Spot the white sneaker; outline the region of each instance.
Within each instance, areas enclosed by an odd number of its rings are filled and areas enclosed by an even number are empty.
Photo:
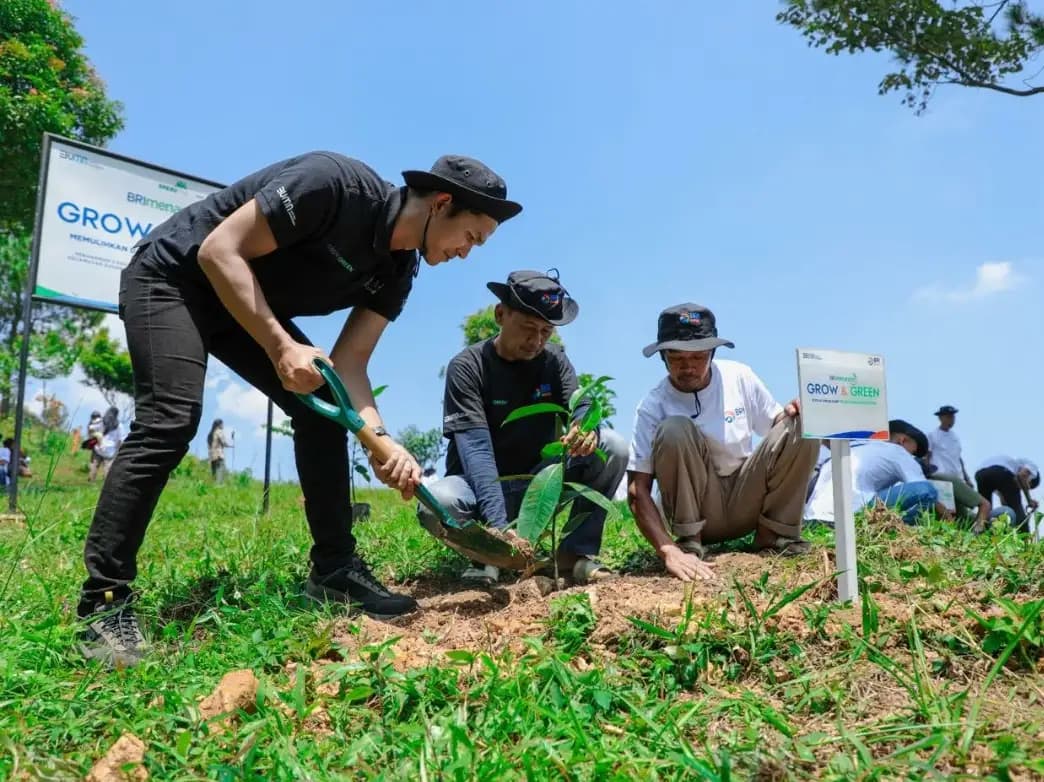
[[[499,568],[492,565],[482,565],[474,563],[464,570],[460,578],[465,581],[480,582],[487,585],[495,584],[499,579]]]

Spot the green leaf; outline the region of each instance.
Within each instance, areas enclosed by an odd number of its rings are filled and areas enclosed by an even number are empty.
[[[614,379],[609,376],[602,376],[579,388],[571,394],[568,404],[569,412],[574,412],[582,400],[591,394],[594,389],[605,382]]]
[[[355,464],[354,467],[355,472],[362,476],[364,480],[368,482],[371,480],[370,475],[367,469],[360,464]]]
[[[601,460],[604,463],[608,461],[608,454],[604,450],[600,448],[596,448],[594,452]]]
[[[555,413],[568,415],[568,411],[560,405],[549,403],[540,403],[517,408],[510,413],[503,422],[502,426],[510,422],[531,416],[549,413]]]
[[[607,511],[607,521],[616,521],[619,516],[619,512],[615,504],[610,500],[598,492],[585,485],[573,482],[566,482],[566,484],[584,498]]]
[[[372,390],[373,396],[375,399],[388,388],[388,385],[382,385],[377,387]]]
[[[450,650],[445,653],[446,657],[455,664],[462,665],[469,665],[475,662],[476,656],[474,653],[466,650]]]
[[[565,452],[565,445],[559,441],[553,441],[544,446],[541,451],[541,458],[546,459],[561,457]]]
[[[554,516],[563,486],[563,466],[560,461],[546,467],[538,473],[529,486],[523,499],[517,524],[517,530],[520,535],[535,544],[544,532]]]
[[[601,400],[596,398],[592,403],[581,423],[581,431],[587,433],[596,429],[599,425],[603,417],[603,408]]]

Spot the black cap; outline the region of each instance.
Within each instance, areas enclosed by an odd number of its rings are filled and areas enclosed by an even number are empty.
[[[894,419],[889,422],[889,430],[890,434],[903,434],[913,439],[916,445],[915,457],[920,459],[926,457],[929,451],[929,443],[925,434],[919,429],[903,419]]]
[[[954,415],[958,413],[958,409],[950,405],[942,405],[935,413],[936,416],[947,415]]]
[[[445,192],[453,196],[455,202],[466,208],[486,214],[501,223],[522,212],[522,205],[507,199],[507,186],[503,179],[480,161],[469,157],[454,155],[447,155],[439,158],[429,171],[409,170],[401,172],[407,185],[418,190]]]
[[[523,313],[535,315],[556,326],[566,325],[577,317],[580,307],[559,282],[557,269],[552,269],[545,272],[526,270],[514,271],[509,274],[506,283],[492,282],[486,283],[489,290],[495,294],[502,303]]]
[[[660,313],[658,320],[657,341],[643,349],[643,355],[649,357],[660,350],[706,351],[722,346],[734,348],[734,344],[730,341],[719,338],[714,315],[709,309],[695,303],[685,303],[667,308]]]

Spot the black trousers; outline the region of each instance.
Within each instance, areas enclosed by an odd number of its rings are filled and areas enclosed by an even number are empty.
[[[1022,504],[1022,494],[1015,475],[1009,470],[1000,466],[991,466],[977,471],[974,475],[978,493],[992,502],[993,492],[1000,494],[1002,503],[1012,509],[1015,514],[1014,523],[1020,531],[1028,531],[1027,513]]]
[[[212,354],[279,406],[293,423],[295,455],[308,523],[314,542],[310,557],[322,575],[348,563],[355,551],[349,496],[349,468],[346,431],[338,424],[307,409],[293,393],[285,390],[264,350],[233,320],[212,292],[174,284],[140,263],[145,247],[121,274],[120,317],[124,320],[135,383],[135,418],[105,480],[85,545],[85,561],[88,577],[82,589],[78,613],[85,617],[111,592],[118,603],[131,595],[130,585],[137,573],[136,557],[158,500],[171,472],[185,455],[200,423],[207,358]],[[298,342],[311,344],[292,322],[282,324]],[[318,395],[331,399],[325,388]]]

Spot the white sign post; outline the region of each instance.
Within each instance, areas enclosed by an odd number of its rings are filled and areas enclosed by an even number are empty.
[[[839,599],[845,602],[858,598],[858,588],[850,444],[851,440],[888,439],[888,431],[884,359],[879,355],[799,348],[797,356],[803,438],[830,440],[837,566],[840,573],[838,585]]]

